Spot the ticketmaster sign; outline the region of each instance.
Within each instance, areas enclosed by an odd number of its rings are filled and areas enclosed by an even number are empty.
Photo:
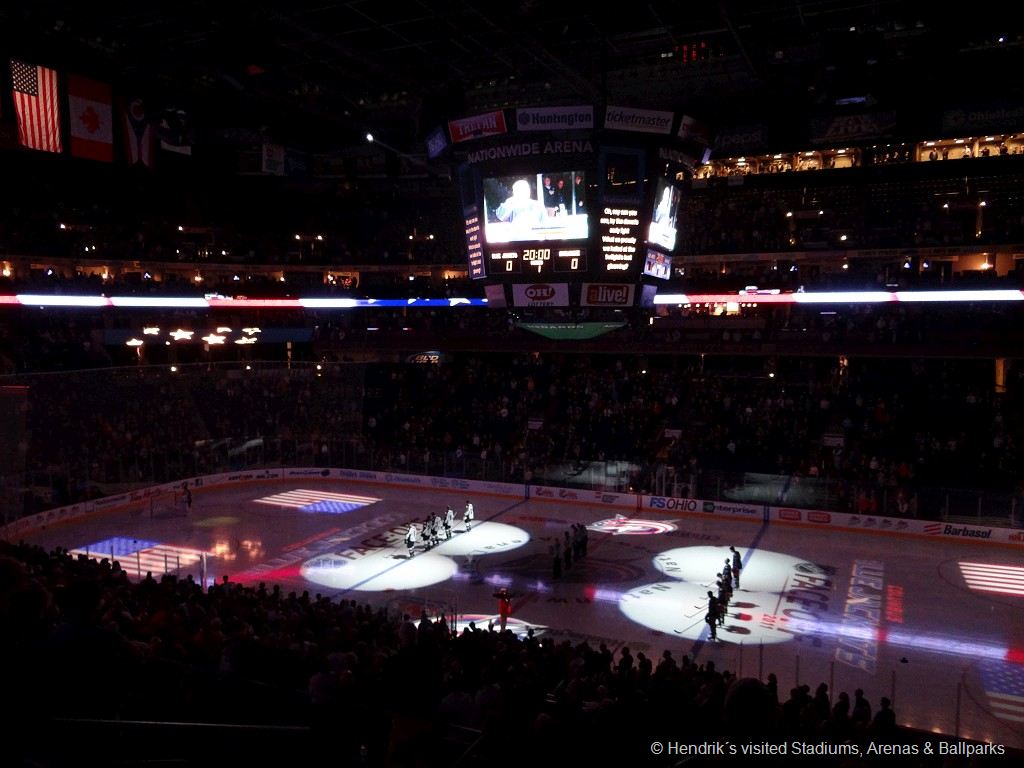
[[[638,109],[634,108],[613,106],[609,105],[606,110],[605,129],[668,135],[671,131],[674,116],[672,112]]]

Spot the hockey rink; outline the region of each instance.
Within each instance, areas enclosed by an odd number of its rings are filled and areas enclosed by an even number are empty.
[[[777,675],[781,701],[796,684],[830,683],[832,694],[862,688],[875,710],[882,695],[892,699],[899,723],[1024,749],[1024,559],[1019,549],[980,543],[820,530],[694,514],[644,513],[635,517],[616,516],[616,510],[550,500],[528,500],[433,489],[404,490],[376,484],[298,479],[196,491],[191,514],[144,514],[126,507],[50,526],[22,538],[48,548],[59,546],[98,557],[115,557],[132,576],[173,572],[198,578],[205,558],[208,580],[223,578],[255,586],[258,582],[366,602],[418,617],[421,611],[485,627],[497,618],[496,588],[507,587],[514,595],[511,629],[565,639],[607,644],[614,652],[624,646],[658,660],[664,649],[747,676]],[[733,545],[745,564],[717,642],[710,642],[705,617],[707,597]],[[404,537],[409,524],[450,505],[456,511],[453,537],[428,551],[420,545],[410,559]],[[589,528],[588,555],[554,578],[551,544],[562,544],[573,523]],[[468,498],[476,507],[472,530],[464,532],[463,509]]]

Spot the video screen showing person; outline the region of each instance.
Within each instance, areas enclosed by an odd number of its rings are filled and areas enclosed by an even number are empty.
[[[652,249],[648,249],[643,270],[643,274],[656,278],[668,280],[671,274],[672,257]]]
[[[583,171],[561,171],[555,172],[484,178],[483,182],[484,206],[486,211],[485,240],[489,243],[506,243],[528,241],[557,241],[587,239],[589,232],[585,176]]]
[[[676,223],[681,192],[664,179],[659,179],[657,186],[651,222],[649,228],[647,242],[670,251],[675,248],[677,233]]]

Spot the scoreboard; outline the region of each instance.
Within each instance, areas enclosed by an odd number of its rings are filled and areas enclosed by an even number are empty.
[[[499,277],[503,275],[525,275],[532,277],[554,273],[583,274],[587,272],[586,247],[578,246],[533,245],[518,247],[489,247],[488,252],[488,274],[493,277]]]
[[[677,220],[686,178],[693,172],[693,152],[682,151],[681,132],[671,134],[672,113],[615,110],[606,114],[604,131],[594,126],[592,109],[552,107],[517,111],[516,119],[502,119],[501,126],[516,125],[519,131],[454,139],[449,153],[456,158],[464,211],[469,278],[504,287],[511,306],[620,306],[655,295],[657,285],[670,278],[677,241]],[[582,115],[591,122],[582,130],[552,131],[546,139],[540,126],[574,121]]]

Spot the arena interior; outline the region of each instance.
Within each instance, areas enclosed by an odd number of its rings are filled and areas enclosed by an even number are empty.
[[[911,2],[560,3],[294,2],[96,6],[49,0],[0,10],[0,564],[0,650],[5,661],[1,764],[26,767],[328,764],[342,766],[648,765],[961,766],[1019,764],[1024,755],[1024,198],[1024,34],[1012,13]]]

